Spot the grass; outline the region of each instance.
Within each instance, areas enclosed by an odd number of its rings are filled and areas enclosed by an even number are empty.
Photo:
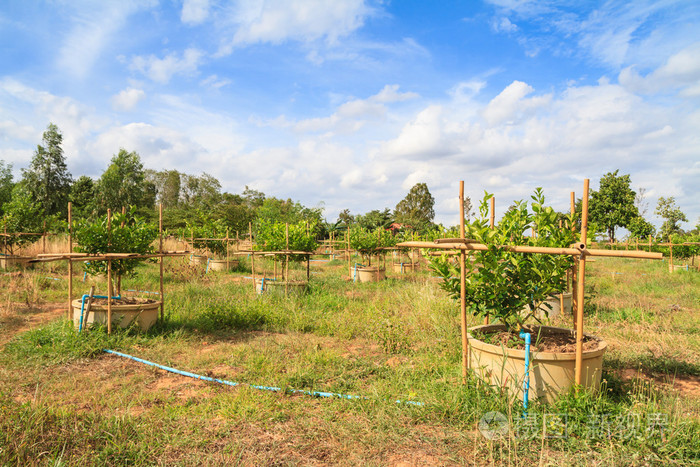
[[[0,329],[8,335],[0,354],[0,464],[297,464],[529,464],[632,465],[665,463],[682,465],[700,461],[700,366],[700,274],[691,271],[669,274],[662,263],[605,258],[589,264],[586,331],[604,337],[609,343],[602,391],[565,394],[552,405],[533,403],[524,419],[520,403],[471,379],[461,386],[459,311],[424,271],[369,284],[354,284],[344,279],[348,263],[337,261],[312,263],[311,291],[303,296],[256,295],[250,282],[239,278],[250,274],[250,263],[244,259],[239,272],[206,274],[188,265],[186,259],[169,259],[166,265],[166,319],[144,334],[121,330],[108,337],[101,328],[78,334],[59,312],[44,320],[47,307],[65,306],[65,283],[43,280],[44,269],[0,277],[0,286],[8,290],[0,315]],[[191,372],[242,383],[234,388],[183,377],[101,352],[106,347]],[[510,419],[513,436],[488,441],[477,431],[480,418],[489,411],[500,411]],[[328,399],[257,390],[247,384],[361,395],[365,400]],[[158,290],[158,265],[146,264],[135,278],[124,279],[123,289]],[[84,284],[76,273],[75,296],[95,283],[99,292],[105,288],[102,278],[88,278]],[[273,272],[273,265],[256,261],[256,271]],[[289,275],[305,276],[305,267],[293,266]],[[425,406],[397,404],[395,400],[418,400]],[[554,324],[567,325],[571,318],[564,318]]]

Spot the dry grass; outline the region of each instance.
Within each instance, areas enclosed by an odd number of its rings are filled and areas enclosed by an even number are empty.
[[[69,246],[68,237],[65,235],[51,235],[53,236],[40,237],[36,242],[24,246],[18,250],[17,254],[21,256],[36,257],[40,254],[45,253],[65,253],[69,251]]]

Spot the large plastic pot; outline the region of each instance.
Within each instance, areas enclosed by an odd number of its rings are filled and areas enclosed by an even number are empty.
[[[131,304],[120,304],[115,300],[112,304],[112,325],[126,328],[135,322],[138,327],[143,331],[147,331],[157,320],[160,308],[160,301],[156,301],[147,303]],[[83,309],[83,328],[94,323],[107,325],[107,320],[108,312],[106,303],[97,305],[93,303],[90,308],[89,315]],[[72,317],[76,328],[79,328],[80,322],[82,303],[82,299],[77,299],[72,301]],[[84,307],[87,308],[87,302]]]
[[[476,339],[472,334],[477,330],[484,332],[505,330],[504,325],[481,325],[469,329],[469,359],[470,367],[486,384],[503,388],[522,399],[523,395],[523,383],[525,375],[525,351],[489,344]],[[537,352],[531,350],[529,378],[529,398],[552,402],[561,394],[567,392],[575,381],[575,367],[576,353]],[[602,339],[588,335],[599,343],[596,349],[583,352],[582,373],[582,387],[599,389],[601,380],[603,357],[608,344]],[[541,326],[542,332],[546,334],[566,333],[571,334],[571,330],[557,327]],[[538,335],[533,334],[533,344]]]

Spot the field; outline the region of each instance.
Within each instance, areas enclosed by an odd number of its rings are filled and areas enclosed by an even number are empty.
[[[700,462],[700,273],[691,270],[669,273],[666,262],[605,258],[588,264],[585,330],[608,341],[603,388],[599,393],[570,393],[551,405],[533,404],[524,416],[521,403],[472,379],[461,386],[459,310],[425,270],[403,276],[392,274],[382,283],[355,284],[347,280],[347,262],[314,261],[310,292],[304,296],[256,295],[245,259],[239,272],[206,274],[182,258],[165,260],[166,319],[145,334],[123,331],[108,336],[100,328],[78,334],[66,318],[66,264],[48,263],[31,270],[9,272],[1,276],[0,329],[0,465],[209,464],[284,465],[288,464],[439,465],[533,465],[684,465]],[[189,372],[238,383],[235,387],[185,377],[102,351],[110,349]],[[481,434],[478,423],[487,412],[505,413],[511,430],[508,436],[491,440]],[[158,291],[158,265],[146,264],[122,288],[145,291]],[[93,282],[103,292],[104,279],[87,277],[77,270],[74,295],[83,295]],[[312,397],[289,389],[331,392],[360,398]],[[553,323],[571,328],[570,315]],[[252,386],[277,387],[279,392]],[[306,275],[300,266],[293,274]]]

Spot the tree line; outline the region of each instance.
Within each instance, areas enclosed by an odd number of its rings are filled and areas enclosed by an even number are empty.
[[[73,220],[78,221],[105,215],[108,209],[114,212],[126,207],[133,207],[137,215],[149,221],[157,220],[156,205],[164,205],[164,228],[173,231],[188,226],[204,224],[218,218],[231,233],[247,233],[250,223],[257,225],[270,221],[294,224],[301,221],[313,222],[317,227],[319,236],[324,236],[330,231],[355,225],[372,229],[380,227],[386,228],[394,222],[415,229],[431,228],[434,217],[434,200],[426,184],[420,183],[413,187],[393,212],[387,208],[382,211],[374,210],[364,214],[352,215],[346,208],[335,223],[324,222],[322,203],[315,207],[307,207],[298,202],[267,196],[262,192],[246,187],[241,194],[223,193],[220,181],[208,174],[192,175],[173,170],[154,170],[144,168],[139,153],[120,148],[97,180],[83,174],[75,180],[68,170],[63,149],[63,136],[55,124],[49,123],[28,167],[21,170],[22,177],[15,182],[11,166],[0,159],[0,208],[1,226],[9,232],[62,232],[67,228],[67,205],[71,203]]]

